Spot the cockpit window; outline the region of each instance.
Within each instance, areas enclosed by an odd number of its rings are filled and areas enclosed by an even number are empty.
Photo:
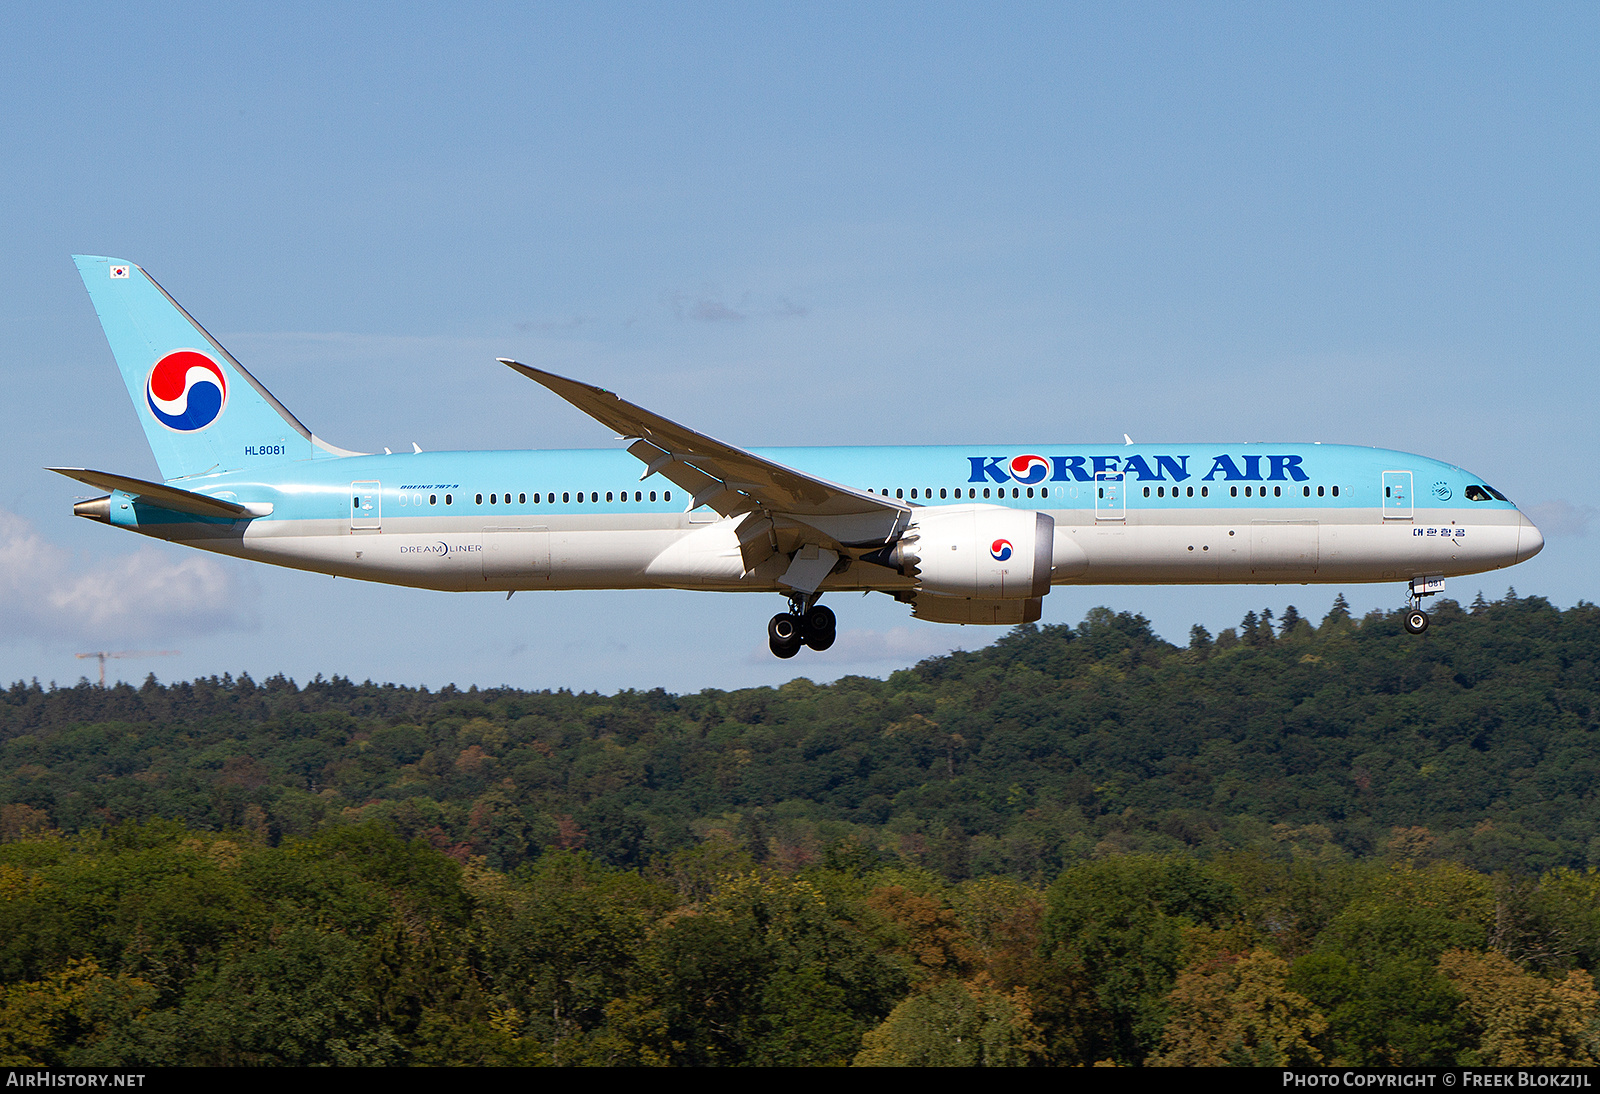
[[[1484,502],[1492,500],[1498,500],[1504,502],[1509,500],[1502,494],[1493,488],[1486,485],[1473,484],[1467,487],[1465,491],[1465,497],[1469,500],[1476,502]]]

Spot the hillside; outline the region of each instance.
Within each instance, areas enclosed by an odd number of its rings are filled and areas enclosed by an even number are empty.
[[[202,679],[182,684],[51,689],[17,683],[0,697],[0,838],[46,827],[78,832],[111,822],[167,817],[199,830],[241,830],[266,843],[367,819],[456,855],[510,870],[551,848],[581,849],[618,867],[712,839],[736,842],[760,860],[798,866],[840,849],[934,870],[952,880],[994,874],[1038,882],[1079,861],[1117,851],[1218,853],[1232,848],[1320,858],[1370,855],[1404,829],[1436,855],[1485,871],[1533,872],[1600,861],[1600,807],[1596,801],[1600,610],[1588,603],[1563,611],[1514,593],[1497,602],[1437,605],[1434,627],[1421,639],[1402,633],[1397,615],[1352,619],[1337,608],[1319,624],[1267,611],[1214,638],[1197,628],[1187,649],[1155,639],[1142,617],[1097,608],[1078,626],[1021,627],[986,649],[931,659],[888,677],[690,695],[415,689],[342,680]]]

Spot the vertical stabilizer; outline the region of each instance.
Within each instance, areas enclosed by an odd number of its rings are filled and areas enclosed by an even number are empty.
[[[323,445],[139,266],[121,260],[97,256],[74,256],[163,477],[169,480],[309,459],[315,454],[344,454]]]

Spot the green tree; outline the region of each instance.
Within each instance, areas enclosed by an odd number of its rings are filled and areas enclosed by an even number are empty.
[[[864,931],[837,916],[822,890],[804,879],[768,874],[749,874],[727,879],[716,894],[693,912],[679,915],[650,939],[631,994],[607,1012],[627,1020],[630,1039],[600,1038],[612,1055],[605,1062],[657,1061],[696,1066],[737,1065],[786,1066],[846,1063],[857,1050],[863,1033],[885,1017],[906,988],[909,979],[902,964],[876,951]]]
[[[1593,1067],[1600,1063],[1600,996],[1589,973],[1577,969],[1554,981],[1528,974],[1500,953],[1451,950],[1440,956],[1439,969],[1463,994],[1462,1006],[1478,1031],[1478,1063],[1498,1067]]]
[[[1050,888],[1044,930],[1044,952],[1057,965],[1079,970],[1095,994],[1104,1023],[1101,1033],[1076,1049],[1088,1060],[1110,1055],[1122,1063],[1139,1063],[1156,1046],[1166,1022],[1166,998],[1185,959],[1185,927],[1225,925],[1238,907],[1238,895],[1231,884],[1207,867],[1188,859],[1130,855],[1078,866],[1064,873]]]
[[[1315,1066],[1323,1060],[1313,1042],[1328,1025],[1310,1002],[1287,987],[1288,963],[1262,948],[1246,954],[1225,953],[1190,966],[1179,973],[1172,993],[1168,997],[1169,1017],[1159,1052],[1145,1061],[1152,1066],[1243,1066],[1266,1067]]]
[[[854,1058],[855,1066],[990,1067],[1026,1067],[1039,1059],[1044,1051],[1040,1033],[1032,1018],[1025,989],[1003,994],[987,983],[943,980],[899,1003],[881,1025],[865,1033],[862,1050]]]

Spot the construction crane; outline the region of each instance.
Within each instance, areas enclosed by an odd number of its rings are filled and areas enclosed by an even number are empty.
[[[75,654],[78,659],[96,658],[99,662],[99,685],[105,688],[105,665],[107,660],[112,659],[152,657],[178,655],[180,651],[171,650],[155,651],[100,651],[80,653]]]

